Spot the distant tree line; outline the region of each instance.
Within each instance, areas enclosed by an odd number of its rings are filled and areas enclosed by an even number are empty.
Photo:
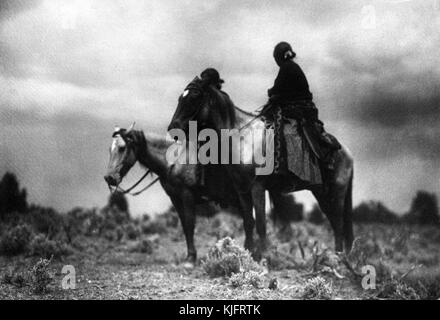
[[[402,223],[426,225],[440,225],[440,217],[439,213],[438,200],[436,194],[423,191],[418,191],[412,201],[412,203],[409,211],[403,215],[399,215],[387,208],[384,204],[379,201],[373,201],[363,202],[354,208],[353,213],[353,221],[359,223],[382,223],[387,224],[398,223]],[[309,221],[316,224],[324,223],[325,217],[317,205],[316,204],[309,215]]]
[[[370,223],[375,222],[388,224],[393,223],[401,223],[431,225],[440,225],[440,219],[437,195],[424,191],[418,191],[414,197],[409,211],[403,215],[399,215],[389,209],[379,201],[373,201],[363,202],[353,209],[353,218],[354,222],[363,223]],[[14,213],[24,213],[30,209],[27,200],[27,192],[25,188],[21,188],[15,174],[7,172],[0,181],[0,221]],[[283,196],[276,202],[279,204],[277,209],[279,213],[277,217],[281,223],[288,221],[298,221],[306,219],[313,223],[318,224],[323,223],[326,219],[320,209],[316,204],[308,215],[305,214],[303,205],[297,202],[294,196]],[[128,205],[126,199],[121,194],[115,193],[109,198],[109,205],[116,208],[121,211],[128,212]]]
[[[425,191],[418,191],[412,201],[411,207],[407,213],[399,215],[388,208],[380,201],[369,201],[361,203],[353,209],[353,221],[357,223],[381,223],[385,224],[400,223],[427,225],[440,225],[440,219],[438,201],[437,197],[434,193],[430,193]],[[326,218],[319,206],[315,204],[310,212],[306,213],[302,204],[297,202],[294,196],[283,196],[284,199],[278,209],[283,214],[276,216],[271,212],[272,219],[278,219],[281,225],[288,221],[294,222],[296,221],[307,220],[312,223],[317,224],[321,224],[325,222]]]

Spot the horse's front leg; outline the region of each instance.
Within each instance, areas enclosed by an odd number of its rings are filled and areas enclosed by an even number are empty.
[[[177,199],[177,197],[172,199],[173,204],[178,212],[181,223],[185,237],[187,246],[187,262],[194,264],[197,258],[197,254],[194,243],[195,215],[195,203],[193,194],[188,190],[183,190]]]
[[[261,183],[255,182],[251,189],[253,206],[255,210],[256,228],[259,239],[258,240],[257,249],[254,253],[254,257],[256,260],[260,260],[267,247],[266,217],[265,198],[265,191],[264,187]]]
[[[245,240],[244,247],[251,252],[253,252],[254,246],[253,237],[253,233],[255,222],[252,213],[252,197],[250,193],[241,194],[239,195],[240,201],[240,209],[243,216],[244,229],[245,233]]]

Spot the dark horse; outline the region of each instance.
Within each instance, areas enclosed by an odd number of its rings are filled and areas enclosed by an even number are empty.
[[[196,259],[196,250],[194,244],[195,213],[197,205],[215,197],[214,194],[205,193],[198,187],[197,178],[197,164],[189,164],[184,161],[177,161],[170,163],[167,159],[167,152],[176,145],[174,141],[138,130],[134,130],[132,125],[128,130],[116,128],[113,134],[113,141],[110,151],[110,158],[105,179],[109,186],[118,188],[123,178],[136,162],[149,169],[159,176],[161,185],[170,198],[179,215],[187,243],[188,262],[194,263]],[[252,252],[253,248],[253,235],[254,219],[252,213],[254,199],[260,199],[264,197],[264,190],[254,189],[243,193],[237,191],[232,184],[229,189],[229,206],[232,212],[241,215],[243,219],[245,232],[245,247]]]
[[[236,107],[228,95],[214,86],[196,77],[188,86],[180,98],[178,107],[168,129],[176,128],[186,130],[190,121],[196,121],[202,127],[212,128],[216,130],[224,129],[253,130],[264,127],[263,121],[254,114],[246,112]],[[335,240],[335,250],[341,252],[345,246],[345,252],[350,252],[353,241],[352,208],[353,159],[346,147],[342,146],[335,156],[335,168],[333,172],[324,174],[324,186],[304,186],[298,178],[293,177],[289,178],[289,191],[310,190],[317,200],[322,210],[326,215],[334,232]],[[258,188],[267,189],[274,199],[281,196],[284,191],[278,185],[285,185],[287,179],[268,175],[270,176],[260,176],[247,180]],[[265,221],[262,213],[258,213],[256,207],[257,229],[265,230]],[[264,208],[264,198],[260,198],[259,209]],[[239,165],[235,171],[242,171]]]

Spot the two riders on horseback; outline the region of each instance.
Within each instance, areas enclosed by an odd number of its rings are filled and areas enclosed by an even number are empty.
[[[304,75],[300,68],[293,60],[295,55],[289,44],[281,43],[275,47],[274,56],[281,69],[273,88],[269,90],[270,99],[260,114],[249,113],[235,106],[227,94],[221,91],[222,79],[215,69],[207,69],[190,83],[178,100],[178,106],[168,129],[176,128],[185,133],[193,120],[199,124],[198,129],[214,129],[215,133],[225,130],[242,132],[246,138],[257,132],[273,132],[266,127],[273,127],[278,142],[284,143],[275,153],[281,158],[274,174],[260,176],[256,174],[261,164],[244,162],[237,165],[224,164],[211,166],[204,186],[199,184],[204,180],[197,177],[199,168],[209,169],[210,165],[194,165],[183,162],[169,162],[166,156],[171,148],[179,144],[162,137],[161,139],[146,135],[140,130],[117,128],[113,134],[113,143],[110,149],[110,160],[105,178],[110,188],[119,189],[119,185],[125,175],[136,162],[157,175],[162,186],[169,196],[180,217],[187,242],[188,258],[194,262],[196,257],[194,242],[195,206],[205,196],[206,200],[229,204],[237,209],[242,218],[245,232],[245,247],[251,251],[253,246],[253,230],[255,225],[264,251],[266,240],[265,190],[271,197],[275,216],[281,217],[281,212],[291,213],[289,209],[284,208],[282,198],[284,192],[310,190],[318,202],[320,207],[328,218],[335,235],[335,251],[343,251],[343,245],[348,252],[353,242],[352,209],[353,160],[346,146],[339,147],[339,143],[324,131]],[[231,139],[231,146],[234,151],[262,149],[268,150],[267,145],[276,141],[261,138],[248,143]],[[329,155],[335,162],[331,163],[324,155]],[[187,158],[184,151],[178,157]],[[132,188],[137,185],[147,175],[144,175]]]
[[[325,131],[323,123],[318,117],[318,110],[313,101],[313,96],[309,89],[309,85],[306,77],[300,66],[293,59],[297,56],[288,42],[279,42],[274,49],[273,56],[280,69],[272,88],[268,89],[269,100],[257,116],[265,120],[267,127],[274,129],[274,160],[275,164],[273,174],[284,176],[294,175],[307,185],[322,184],[322,175],[332,171],[334,167],[334,152],[342,148],[337,139]],[[201,82],[215,87],[227,96],[225,92],[221,91],[224,80],[220,78],[219,72],[213,68],[207,68],[200,75]],[[204,179],[201,179],[201,184],[205,183]]]

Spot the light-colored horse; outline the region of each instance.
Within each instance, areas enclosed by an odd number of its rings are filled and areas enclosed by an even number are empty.
[[[217,194],[209,194],[199,186],[197,178],[197,164],[188,164],[187,159],[181,159],[177,161],[169,162],[166,155],[168,150],[175,142],[153,134],[146,134],[139,130],[134,130],[132,125],[128,130],[116,128],[113,134],[113,140],[110,150],[110,158],[105,179],[109,186],[118,187],[124,177],[136,162],[158,175],[161,185],[170,198],[179,216],[185,236],[187,245],[187,261],[194,264],[197,255],[194,243],[194,234],[196,205],[209,199],[216,198]],[[229,206],[231,212],[239,214],[243,219],[245,234],[245,248],[253,252],[253,238],[254,219],[252,214],[253,200],[264,197],[264,190],[249,190],[243,193],[236,190],[234,184],[229,187]]]

